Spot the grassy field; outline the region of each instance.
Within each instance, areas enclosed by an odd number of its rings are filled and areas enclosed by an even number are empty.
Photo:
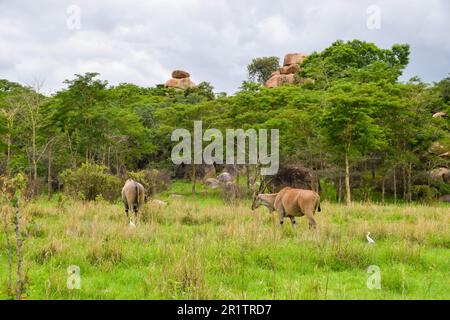
[[[28,238],[24,245],[24,257],[27,274],[26,299],[361,299],[450,299],[450,258],[449,205],[424,206],[420,205],[385,206],[366,204],[355,204],[350,208],[326,202],[322,204],[322,212],[317,214],[318,230],[310,232],[305,218],[298,218],[297,230],[293,231],[288,220],[281,228],[265,207],[251,212],[249,200],[232,205],[223,204],[217,194],[189,195],[189,185],[178,183],[170,191],[185,195],[173,198],[168,192],[157,197],[168,201],[168,207],[163,209],[146,205],[137,228],[131,228],[125,218],[122,205],[104,202],[58,201],[35,200],[22,210],[32,221]],[[4,234],[0,235],[0,299],[6,299],[7,275],[7,263]],[[381,290],[368,290],[366,283],[368,277],[367,268],[375,264],[381,269]],[[81,271],[81,289],[67,290],[67,268],[71,265],[78,265]],[[369,245],[364,237],[368,230],[377,244]]]

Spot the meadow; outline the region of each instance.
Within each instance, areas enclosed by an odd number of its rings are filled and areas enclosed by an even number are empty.
[[[225,204],[216,193],[199,189],[198,195],[191,195],[189,184],[175,183],[170,191],[160,194],[156,198],[168,201],[168,206],[164,208],[146,204],[136,228],[129,227],[121,202],[110,203],[103,200],[84,202],[57,195],[49,201],[41,197],[32,201],[21,210],[29,223],[28,236],[24,243],[24,267],[26,271],[26,288],[25,299],[450,299],[450,259],[449,204],[424,205],[416,204],[387,205],[355,203],[350,207],[328,202],[322,202],[322,212],[316,214],[318,230],[309,230],[305,217],[298,219],[295,231],[287,221],[282,227],[263,207],[251,212],[249,199]],[[5,236],[0,234],[0,299],[6,299],[8,265],[5,250]],[[67,289],[68,269],[70,265],[79,266],[81,273],[81,289]],[[381,273],[381,289],[368,289],[367,280],[370,275],[366,269],[371,265],[379,266]],[[364,237],[369,230],[376,243],[371,246]]]

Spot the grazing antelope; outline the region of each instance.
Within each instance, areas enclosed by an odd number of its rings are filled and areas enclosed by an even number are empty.
[[[125,210],[127,218],[129,218],[129,210],[132,209],[135,215],[135,220],[137,220],[139,210],[144,202],[145,198],[145,191],[143,185],[131,179],[128,179],[125,184],[122,190],[122,199],[125,206]],[[130,218],[130,225],[134,225],[133,224]]]
[[[262,205],[267,207],[271,213],[276,210],[278,212],[280,224],[283,224],[285,217],[289,217],[293,226],[296,224],[295,217],[304,215],[308,218],[310,228],[316,228],[316,222],[313,217],[316,210],[319,212],[321,211],[320,202],[320,196],[315,192],[311,190],[297,189],[286,187],[281,190],[277,193],[271,194],[263,194],[263,192],[268,183],[267,182],[263,188],[263,183],[261,183],[259,191],[254,193],[253,197],[252,210],[254,210]]]

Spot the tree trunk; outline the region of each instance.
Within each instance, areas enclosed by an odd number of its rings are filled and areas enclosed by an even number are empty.
[[[32,133],[32,166],[33,170],[32,179],[32,193],[34,196],[37,192],[37,177],[38,179],[37,172],[37,158],[36,135],[36,127],[37,129],[36,120],[32,109],[30,112],[31,119]]]
[[[16,250],[17,258],[17,273],[16,296],[16,300],[21,300],[22,294],[23,281],[22,272],[22,251],[21,253],[22,245],[22,238],[20,224],[20,216],[19,203],[19,199],[17,199],[17,202],[15,206],[15,227],[17,247],[17,252]]]
[[[49,146],[48,155],[48,175],[47,179],[48,195],[48,199],[50,200],[52,196],[52,176],[51,172],[52,168],[52,150],[51,146]]]
[[[111,147],[109,146],[108,145],[107,158],[107,166],[110,171],[111,171],[110,155],[110,151]]]
[[[247,193],[250,193],[250,171],[249,169],[250,167],[247,163],[246,165],[246,179]]]
[[[382,182],[382,204],[385,204],[385,178],[383,175]]]
[[[338,203],[341,204],[342,202],[342,179],[341,174],[339,174],[338,187]]]
[[[12,141],[11,136],[12,135],[8,134],[7,139],[7,157],[6,168],[6,172],[9,173],[9,167],[11,156],[11,147]]]
[[[38,179],[37,172],[37,163],[36,138],[36,123],[34,119],[34,117],[32,117],[32,153],[33,173],[33,195],[36,194],[37,190],[37,177]]]
[[[396,170],[394,167],[393,174],[393,184],[394,200],[394,204],[398,203],[397,202],[397,187],[396,174]]]
[[[195,194],[196,192],[196,165],[194,164],[192,164],[192,193]]]
[[[408,172],[408,183],[407,194],[407,198],[408,202],[411,202],[412,200],[412,163],[413,162],[409,161]]]
[[[120,170],[120,166],[118,152],[116,149],[116,173],[119,178],[121,175]]]
[[[348,156],[348,154],[346,151],[345,156],[345,178],[346,196],[346,203],[348,207],[351,203],[351,198],[350,179],[350,168]]]
[[[323,183],[321,186],[320,179],[318,181],[318,187],[320,193],[323,189],[324,190],[323,197],[324,200],[328,200],[328,190],[327,179],[325,175],[324,178]]]
[[[12,264],[12,247],[10,242],[9,235],[7,216],[6,214],[7,213],[3,214],[3,228],[5,236],[6,247],[6,251],[8,260],[8,279],[7,292],[8,296],[14,297],[13,293],[12,278],[13,269]]]
[[[72,170],[75,170],[77,167],[77,161],[76,156],[73,150],[72,144],[72,140],[70,136],[71,135],[67,135],[69,148],[70,151]]]
[[[402,175],[403,191],[403,199],[406,200],[407,200],[407,184],[406,171],[406,167],[404,164],[402,167]]]

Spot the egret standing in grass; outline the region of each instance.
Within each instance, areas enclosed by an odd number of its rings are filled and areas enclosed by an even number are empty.
[[[366,238],[369,244],[374,244],[375,242],[370,236],[371,233],[369,231],[366,236]]]

